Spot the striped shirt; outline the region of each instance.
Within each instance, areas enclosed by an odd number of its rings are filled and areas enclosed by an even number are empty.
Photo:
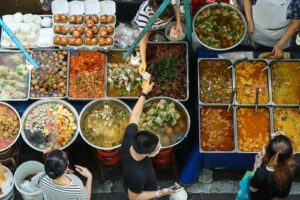
[[[83,185],[82,181],[76,176],[72,174],[65,174],[71,181],[69,185],[63,186],[55,184],[52,179],[48,176],[43,174],[45,172],[41,172],[33,177],[31,181],[35,184],[39,186],[42,190],[44,194],[44,199],[47,200],[84,200],[86,199],[88,195],[88,191],[87,190]],[[40,183],[38,184],[39,179]]]
[[[138,11],[131,24],[136,28],[140,30],[143,30],[147,24],[149,20],[153,17],[155,13],[152,8],[148,5],[148,1],[146,1],[142,3]],[[150,29],[150,31],[162,29],[173,19],[173,17],[169,18],[171,19],[163,20],[159,18],[158,17]],[[171,0],[171,4],[175,7],[175,6],[180,5],[180,0]]]

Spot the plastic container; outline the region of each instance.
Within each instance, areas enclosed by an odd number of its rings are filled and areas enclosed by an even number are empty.
[[[183,34],[178,38],[174,39],[170,37],[170,32],[172,27],[175,26],[176,26],[176,22],[170,22],[166,27],[164,31],[164,33],[167,39],[171,41],[179,41],[184,40],[184,39],[186,36],[186,29],[185,24],[181,23],[182,27]]]
[[[2,190],[3,194],[0,195],[0,200],[13,200],[14,198],[14,188],[13,175],[11,171],[6,166],[2,165],[0,165],[0,168],[4,169],[5,173],[6,180],[2,186]]]
[[[43,200],[43,197],[42,190],[39,190],[35,192],[31,192],[31,193],[23,191],[20,187],[20,183],[27,177],[31,175],[34,175],[40,172],[44,171],[44,166],[42,163],[35,161],[27,161],[19,166],[16,171],[15,173],[14,180],[15,186],[18,191],[21,195],[24,200]]]

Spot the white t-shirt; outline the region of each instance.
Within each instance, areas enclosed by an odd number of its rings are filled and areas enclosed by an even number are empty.
[[[51,178],[43,172],[41,172],[33,177],[31,181],[35,184],[39,186],[42,190],[44,194],[44,199],[47,200],[84,200],[86,199],[88,195],[88,191],[87,190],[84,186],[81,180],[76,176],[72,174],[66,174],[66,175],[71,181],[69,185],[63,186],[55,184]]]
[[[143,30],[148,22],[154,15],[155,13],[151,7],[149,6],[148,1],[146,1],[142,3],[136,15],[132,21],[132,25],[136,28],[140,30]],[[150,29],[151,30],[157,30],[165,28],[165,27],[173,18],[172,16],[171,18],[167,20],[163,20],[159,18],[156,19],[156,20]],[[175,7],[175,6],[180,5],[180,0],[171,0],[171,4]]]

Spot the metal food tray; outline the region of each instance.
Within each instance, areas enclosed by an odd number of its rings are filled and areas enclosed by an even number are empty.
[[[2,48],[9,49],[18,49],[18,48],[17,46],[13,47],[14,46],[8,47],[2,47],[2,42],[4,38],[4,32],[5,32],[3,28],[1,30],[1,36],[0,41],[1,41],[0,43]],[[36,45],[28,45],[27,47],[29,48],[36,49],[41,48]],[[52,18],[52,15],[37,15],[40,16],[41,18],[48,17]],[[50,26],[49,28],[51,28]],[[50,46],[49,48],[51,48]]]
[[[235,107],[234,110],[234,127],[236,136],[236,140],[235,142],[237,153],[248,154],[259,153],[257,152],[244,152],[239,150],[238,143],[238,136],[239,138],[238,129],[237,114],[237,110],[240,108],[249,108],[249,106],[246,106],[242,105],[244,106]],[[269,126],[270,124],[269,131],[269,135],[271,135],[273,124],[273,118],[271,110],[271,107],[267,106],[259,106],[258,109],[263,108],[268,109],[269,113]],[[252,107],[254,112],[255,107],[253,106]]]
[[[269,60],[265,59],[239,59],[234,62],[233,72],[234,76],[234,88],[237,88],[236,73],[236,65],[240,63],[241,62],[246,61],[250,62],[255,61],[260,61],[265,62],[267,69],[266,67],[265,71],[267,74],[267,81],[268,93],[269,99],[268,103],[260,104],[260,103],[257,105],[262,106],[266,106],[271,105],[272,100],[271,77],[269,68]],[[252,106],[256,104],[242,104],[237,101],[237,95],[235,95],[234,101],[234,105],[241,106]]]
[[[234,109],[232,110],[233,114],[233,125],[232,123],[233,129],[233,136],[234,149],[231,151],[207,151],[202,149],[201,140],[202,140],[201,133],[201,109],[204,107],[213,107],[222,108],[226,108],[226,106],[221,104],[207,104],[199,106],[198,107],[198,113],[199,119],[198,118],[199,127],[199,133],[198,131],[199,137],[199,148],[200,152],[207,153],[236,153],[237,151],[237,145],[236,141],[237,135],[235,129],[235,111]]]
[[[107,81],[109,75],[108,73],[108,69],[109,67],[107,63],[106,69],[107,68],[106,72],[107,72],[105,79],[106,79],[106,95],[107,97],[111,97],[121,99],[131,100],[135,100],[138,99],[138,96],[109,96],[108,93],[108,84],[109,86],[108,79]],[[128,50],[113,48],[115,49],[111,49],[111,51],[125,52]],[[107,57],[107,62],[109,62],[108,59]]]
[[[223,60],[227,60],[231,62],[232,64],[231,72],[232,84],[231,82],[232,87],[232,91],[233,91],[235,83],[234,74],[234,64],[233,60],[229,59],[209,58],[199,58],[197,62],[197,69],[198,85],[198,90],[199,88],[198,95],[198,99],[199,105],[210,105],[215,106],[220,105],[227,106],[232,103],[229,102],[225,103],[211,103],[203,102],[202,103],[201,98],[200,91],[201,93],[200,72],[200,65],[201,61],[205,60],[214,61]]]
[[[186,98],[184,99],[177,99],[177,98],[175,99],[181,102],[186,102],[189,98],[189,92],[190,94],[189,89],[189,56],[188,51],[189,53],[188,47],[188,43],[185,41],[179,41],[173,42],[167,41],[165,42],[148,42],[148,44],[159,44],[157,45],[162,44],[184,44],[186,47],[186,67],[187,65],[186,72],[186,81],[187,79],[186,85],[187,89],[186,87]]]
[[[30,99],[53,99],[51,98],[59,99],[63,99],[67,97],[68,91],[68,87],[69,71],[69,65],[67,64],[67,70],[66,74],[67,76],[65,80],[66,86],[66,94],[62,97],[45,96],[43,97],[31,97],[31,91],[29,91]],[[68,50],[54,49],[39,49],[35,51],[44,51],[48,52],[57,51],[66,51]],[[67,55],[67,61],[68,63],[69,56],[69,52]],[[58,67],[53,65],[52,65],[52,67]],[[32,84],[31,83],[30,81],[30,88]],[[41,61],[40,58],[39,61]],[[32,76],[31,79],[32,81]]]
[[[274,120],[275,122],[274,117],[274,109],[279,108],[290,108],[299,109],[299,106],[287,105],[282,105],[284,106],[279,106],[271,107],[272,122],[272,125],[271,130],[272,128],[272,133],[275,132],[275,125]],[[297,154],[300,153],[299,151],[296,151]],[[300,113],[299,114],[300,116]]]
[[[288,106],[286,107],[293,106],[299,106],[300,104],[300,98],[299,100],[299,104],[276,104],[273,100],[272,79],[272,75],[271,70],[272,72],[272,65],[274,65],[274,63],[279,62],[299,62],[299,68],[300,66],[300,59],[281,59],[277,60],[271,59],[273,60],[269,60],[269,70],[270,86],[271,89],[270,90],[272,97],[271,102],[272,106]],[[299,69],[300,71],[300,68]],[[299,78],[300,80],[300,77]]]
[[[68,100],[83,101],[88,101],[98,99],[105,98],[107,93],[107,86],[106,88],[107,84],[106,82],[107,70],[108,60],[107,53],[105,52],[98,51],[96,52],[100,52],[106,54],[106,59],[104,68],[105,68],[104,86],[104,96],[99,98],[93,97],[95,98],[75,98],[69,97],[69,90],[67,92],[67,98]],[[68,65],[67,63],[68,69],[68,76],[67,74],[68,78],[67,85],[68,89],[69,89],[70,79],[70,68],[71,70],[70,61],[71,57],[70,55],[70,51],[68,51]],[[81,50],[78,50],[79,55],[81,51],[85,52],[86,51],[94,51],[96,50],[79,49]]]
[[[28,80],[27,93],[27,97],[23,99],[0,99],[2,101],[26,101],[28,100],[30,96],[30,92],[31,78],[31,70],[29,70],[28,75]],[[0,49],[0,54],[3,53],[20,53],[18,54],[22,55],[20,50],[8,50]],[[26,59],[26,63],[23,64],[28,64]]]

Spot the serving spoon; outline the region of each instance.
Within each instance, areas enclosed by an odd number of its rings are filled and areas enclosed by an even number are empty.
[[[256,94],[255,107],[255,114],[257,114],[258,110],[259,96],[259,88],[256,88]]]

